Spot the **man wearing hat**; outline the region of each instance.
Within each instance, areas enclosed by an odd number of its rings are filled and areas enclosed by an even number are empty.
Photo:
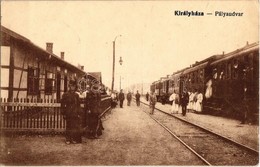
[[[81,115],[80,100],[79,96],[76,92],[77,87],[77,83],[76,80],[70,80],[69,83],[69,91],[63,94],[61,102],[61,111],[66,121],[66,144],[69,144],[74,143],[72,144],[80,143],[82,142],[81,135]]]
[[[123,89],[121,89],[119,94],[120,108],[123,108],[123,102],[125,98],[125,96],[123,92]]]
[[[99,92],[94,89],[91,88],[87,93],[86,98],[85,104],[86,108],[87,116],[87,124],[89,132],[87,133],[88,137],[93,139],[98,137],[97,131],[98,131],[100,121],[99,117],[101,105],[101,96]]]

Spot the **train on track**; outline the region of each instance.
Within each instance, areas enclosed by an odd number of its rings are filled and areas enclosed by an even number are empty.
[[[239,118],[243,115],[246,109],[252,117],[258,118],[259,108],[259,42],[248,44],[246,46],[226,54],[214,55],[208,58],[198,62],[188,67],[161,78],[150,85],[150,90],[155,92],[158,101],[164,101],[169,102],[169,97],[175,90],[175,93],[180,94],[185,89],[189,92],[197,91],[203,93],[203,108],[202,113],[207,113],[217,115],[219,114]]]

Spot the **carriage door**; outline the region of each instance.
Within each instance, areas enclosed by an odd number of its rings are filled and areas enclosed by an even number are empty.
[[[59,102],[60,101],[60,97],[61,91],[60,92],[61,88],[61,75],[59,72],[57,75],[57,101]]]

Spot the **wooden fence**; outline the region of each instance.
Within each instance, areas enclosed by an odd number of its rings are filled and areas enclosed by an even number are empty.
[[[65,132],[66,122],[61,113],[61,104],[53,100],[49,100],[35,99],[31,100],[27,99],[4,99],[0,98],[1,106],[0,110],[1,118],[1,123],[0,125],[1,131],[28,131],[33,132],[31,131],[42,132]],[[101,110],[100,116],[110,109],[111,102],[111,98],[108,96],[102,96],[101,105]],[[83,107],[83,103],[81,106]]]

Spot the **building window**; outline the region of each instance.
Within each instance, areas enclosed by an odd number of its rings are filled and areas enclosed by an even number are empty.
[[[28,91],[28,95],[37,95],[39,92],[39,68],[29,67],[28,68],[28,80],[27,85]]]
[[[64,92],[67,92],[68,84],[68,80],[66,75],[64,78]]]
[[[45,94],[47,95],[51,95],[53,91],[54,93],[56,85],[55,80],[55,74],[51,72],[47,71],[46,70],[45,83]]]

